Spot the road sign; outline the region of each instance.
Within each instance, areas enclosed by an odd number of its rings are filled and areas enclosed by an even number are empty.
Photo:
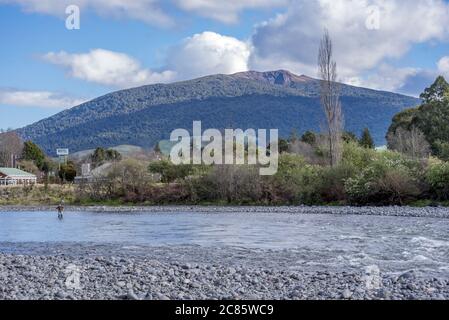
[[[69,155],[69,149],[65,148],[60,148],[56,150],[57,155],[60,156],[65,156]]]

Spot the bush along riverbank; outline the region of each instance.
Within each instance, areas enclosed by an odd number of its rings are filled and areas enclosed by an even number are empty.
[[[449,163],[434,158],[414,159],[393,151],[379,151],[361,146],[353,141],[344,142],[342,162],[338,165],[331,167],[326,164],[326,157],[322,155],[322,149],[317,145],[309,157],[291,152],[285,152],[280,155],[278,172],[273,176],[259,176],[257,167],[245,165],[239,166],[175,166],[166,159],[152,164],[149,169],[144,164],[134,160],[126,160],[113,164],[113,169],[105,176],[88,184],[79,185],[75,188],[74,203],[84,204],[107,203],[162,205],[160,204],[223,204],[246,205],[351,205],[359,206],[412,205],[420,206],[435,205],[447,205],[449,198]]]
[[[175,166],[167,160],[152,163],[149,169],[146,163],[130,159],[120,161],[111,165],[111,169],[104,175],[87,183],[76,185],[59,185],[15,187],[0,187],[0,205],[55,205],[64,198],[66,204],[81,205],[259,205],[263,206],[300,205],[318,205],[387,206],[391,205],[432,206],[446,206],[449,202],[449,163],[435,158],[413,159],[392,151],[379,151],[362,147],[355,142],[349,141],[344,144],[342,162],[337,166],[331,167],[320,163],[319,149],[315,150],[313,160],[302,155],[286,152],[280,155],[278,172],[273,176],[260,176],[256,166]]]

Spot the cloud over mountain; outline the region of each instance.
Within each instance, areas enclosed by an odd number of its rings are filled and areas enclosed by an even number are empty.
[[[313,0],[240,0],[217,1],[207,0],[174,0],[170,3],[175,10],[167,10],[160,0],[110,1],[99,0],[0,0],[0,3],[17,3],[27,11],[64,16],[64,8],[69,4],[78,4],[84,12],[89,10],[101,15],[131,19],[159,26],[173,25],[176,10],[191,13],[226,23],[238,22],[240,12],[250,9],[277,8],[281,13],[256,25],[252,35],[245,38],[222,33],[206,31],[196,33],[167,46],[166,55],[156,68],[148,68],[127,53],[112,51],[105,48],[82,52],[50,52],[44,56],[44,60],[65,68],[69,76],[114,88],[127,88],[140,85],[189,79],[204,75],[222,73],[228,74],[249,70],[288,69],[300,74],[316,76],[316,58],[321,34],[325,28],[329,29],[333,41],[341,81],[352,84],[368,86],[378,89],[398,91],[416,95],[438,72],[449,76],[448,57],[443,57],[433,69],[425,69],[412,65],[408,66],[400,65],[398,61],[410,52],[415,45],[449,41],[449,4],[443,0]],[[412,92],[402,90],[405,88],[417,88]]]
[[[396,59],[402,57],[415,44],[435,40],[449,39],[449,5],[441,0],[387,0],[319,0],[315,1],[297,0],[290,5],[287,11],[259,25],[256,29],[252,41],[255,51],[253,58],[253,65],[257,66],[262,60],[264,68],[277,66],[280,60],[287,62],[293,66],[312,67],[316,65],[316,55],[318,48],[321,34],[325,28],[329,29],[335,45],[335,55],[339,65],[340,73],[343,78],[351,78],[380,65],[388,59]],[[370,23],[372,18],[379,18],[378,25]]]
[[[50,52],[42,56],[43,60],[52,64],[63,67],[70,77],[116,88],[126,88],[155,83],[165,83],[218,73],[229,74],[248,70],[248,64],[250,53],[250,46],[246,43],[232,37],[225,36],[212,32],[205,32],[188,37],[181,43],[171,49],[167,61],[167,65],[159,73],[141,66],[140,62],[126,54],[103,49],[95,49],[85,53]]]
[[[0,89],[0,104],[10,105],[22,107],[32,107],[55,108],[69,108],[75,105],[79,105],[87,100],[69,97],[61,94],[45,91],[28,91],[24,90],[4,89]]]
[[[168,82],[174,79],[174,73],[170,71],[154,72],[148,69],[142,68],[139,62],[126,54],[102,49],[95,49],[85,53],[68,53],[64,51],[55,53],[51,52],[44,55],[43,58],[47,62],[64,67],[70,76],[75,78],[113,87],[124,88],[159,82]]]
[[[251,52],[249,45],[235,38],[221,35],[213,32],[204,32],[193,36],[186,39],[179,45],[172,49],[167,60],[169,70],[175,71],[181,79],[186,79],[218,73],[229,74],[248,70],[248,63]]]

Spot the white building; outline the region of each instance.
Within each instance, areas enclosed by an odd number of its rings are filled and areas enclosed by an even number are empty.
[[[83,164],[82,167],[82,175],[80,176],[75,177],[75,183],[78,184],[84,183],[88,183],[92,182],[96,180],[101,180],[106,178],[107,174],[111,171],[113,167],[113,163],[111,162],[107,162],[92,170],[91,169],[91,165],[89,164]]]
[[[37,179],[36,175],[27,172],[14,168],[6,168],[0,167],[0,185],[21,185],[36,184],[37,180]]]

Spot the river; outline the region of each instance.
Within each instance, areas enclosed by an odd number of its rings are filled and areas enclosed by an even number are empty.
[[[59,220],[54,212],[2,212],[0,216],[0,251],[9,253],[38,250],[44,244],[48,246],[62,244],[117,245],[121,248],[134,248],[192,246],[207,248],[241,248],[255,251],[259,250],[273,252],[285,251],[292,268],[313,269],[346,269],[351,268],[358,269],[374,265],[387,272],[402,272],[409,269],[417,270],[423,274],[449,277],[449,219],[376,216],[334,215],[319,214],[311,215],[280,213],[196,213],[192,212],[162,213],[114,213],[66,212],[63,219]]]

